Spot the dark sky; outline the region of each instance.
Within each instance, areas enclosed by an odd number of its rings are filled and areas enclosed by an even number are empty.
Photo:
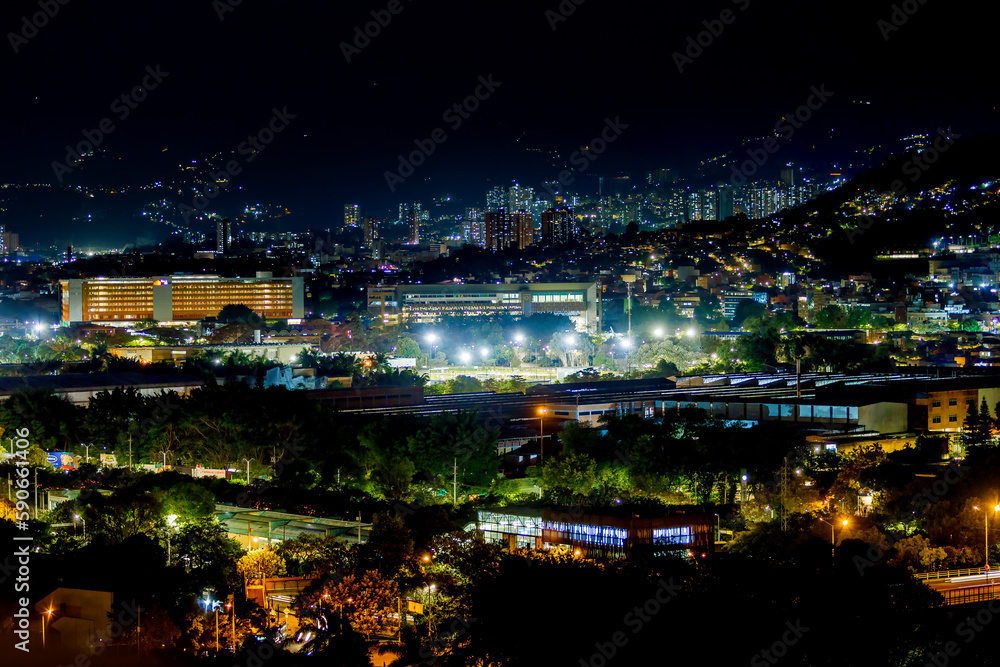
[[[4,135],[2,181],[56,183],[51,164],[107,116],[116,126],[102,141],[110,165],[98,177],[109,186],[173,177],[176,164],[232,149],[268,123],[275,107],[297,116],[235,180],[261,197],[304,213],[296,219],[316,228],[340,220],[343,203],[358,202],[365,212],[382,215],[400,202],[449,193],[473,205],[491,183],[504,184],[515,178],[531,186],[560,172],[532,148],[558,151],[568,167],[571,153],[600,132],[609,116],[629,126],[588,169],[589,174],[641,173],[653,167],[685,168],[772,130],[784,111],[806,102],[813,85],[834,93],[794,141],[815,159],[949,123],[966,135],[995,130],[997,119],[995,10],[960,2],[905,3],[914,13],[886,39],[877,22],[894,13],[890,2],[764,2],[760,0],[680,2],[561,0],[574,11],[553,29],[547,10],[559,12],[560,1],[484,3],[398,0],[399,11],[348,64],[340,46],[389,2],[269,2],[245,0],[219,17],[226,0],[68,1],[36,34],[13,50],[10,33],[22,32],[22,18],[40,11],[38,1],[10,0],[0,10]],[[448,137],[393,193],[383,175],[437,127]],[[147,65],[170,73],[123,121],[117,119],[111,102],[142,82]],[[456,129],[441,114],[476,90],[478,76],[490,76],[501,85]],[[733,17],[699,54],[679,72],[673,57],[727,9]],[[64,182],[88,177],[77,171]]]

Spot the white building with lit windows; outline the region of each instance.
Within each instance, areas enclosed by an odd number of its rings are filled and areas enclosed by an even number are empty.
[[[598,283],[525,283],[521,284],[448,284],[414,285],[369,285],[367,291],[368,313],[388,324],[438,322],[443,316],[476,317],[506,315],[517,317],[528,317],[537,313],[547,313],[566,316],[577,331],[595,333],[600,330],[601,314]]]

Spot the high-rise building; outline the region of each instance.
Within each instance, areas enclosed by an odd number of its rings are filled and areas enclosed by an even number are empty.
[[[481,208],[475,207],[466,208],[465,216],[462,223],[463,235],[463,240],[468,243],[475,245],[486,246],[486,226],[484,212]]]
[[[420,240],[420,235],[419,230],[422,217],[421,205],[418,203],[404,203],[399,205],[399,223],[407,225],[408,229],[408,244],[418,244]]]
[[[370,249],[374,248],[376,243],[379,238],[379,233],[378,226],[379,222],[377,218],[371,217],[364,217],[363,224],[364,246]]]
[[[229,219],[217,220],[217,246],[216,251],[218,255],[224,255],[229,253],[231,249],[232,238],[231,223]]]
[[[5,225],[0,225],[0,254],[7,255],[16,252],[19,247],[19,236],[17,233],[7,232]]]
[[[523,187],[516,183],[509,188],[508,206],[510,211],[529,211],[534,201],[534,190],[529,187]]]
[[[531,213],[527,211],[508,212],[502,209],[497,211],[490,211],[485,214],[486,238],[486,247],[495,250],[512,248],[517,249],[523,249],[533,244],[534,221]]]
[[[734,189],[730,187],[723,187],[718,189],[717,200],[717,220],[724,220],[735,215]]]
[[[577,236],[576,221],[572,210],[568,208],[551,208],[542,213],[541,235],[543,239],[554,244],[563,244],[575,240]]]
[[[487,201],[486,211],[509,210],[509,194],[506,188],[501,186],[497,186],[488,191],[486,199]]]
[[[360,225],[360,217],[359,206],[356,204],[349,204],[344,207],[344,229],[359,227]]]
[[[216,316],[228,304],[246,305],[254,312],[266,318],[302,318],[304,314],[304,291],[302,277],[274,277],[265,274],[254,278],[225,278],[213,275],[178,275],[154,277],[65,279],[61,281],[62,295],[62,320],[64,324],[83,322],[122,324],[144,319],[152,319],[163,322],[188,322]]]

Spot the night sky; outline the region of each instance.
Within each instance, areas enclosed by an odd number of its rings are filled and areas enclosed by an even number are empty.
[[[108,117],[116,127],[102,137],[103,160],[65,176],[64,184],[113,187],[173,178],[177,165],[233,149],[269,123],[275,108],[296,116],[233,181],[262,199],[290,207],[300,228],[338,224],[344,203],[357,202],[365,213],[384,216],[402,200],[425,201],[445,193],[474,206],[491,185],[518,181],[535,187],[570,166],[571,154],[601,132],[610,117],[628,126],[588,168],[588,176],[628,172],[640,181],[646,169],[670,167],[687,173],[702,159],[741,147],[741,142],[769,134],[784,112],[806,102],[813,85],[833,93],[795,137],[786,155],[800,160],[843,160],[858,148],[949,125],[966,136],[998,130],[994,10],[970,12],[971,3],[915,2],[896,6],[897,27],[891,23],[892,2],[787,3],[756,0],[660,3],[604,0],[484,3],[398,1],[289,3],[225,0],[90,3],[69,0],[28,40],[10,37],[24,30],[22,18],[40,12],[38,0],[4,2],[0,20],[5,36],[0,55],[4,77],[2,182],[58,183],[51,165]],[[384,174],[439,127],[446,138],[410,177],[390,191]],[[459,125],[444,112],[476,91],[481,76],[500,83]],[[123,120],[121,99],[155,67],[168,74]],[[354,50],[355,29],[373,21],[372,11],[390,19],[362,49]],[[706,46],[679,70],[675,55],[700,35]],[[593,181],[581,178],[579,190],[590,190]]]

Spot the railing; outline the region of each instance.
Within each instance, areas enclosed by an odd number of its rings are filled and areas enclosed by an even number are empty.
[[[976,587],[939,591],[945,598],[944,605],[954,605],[975,603],[1000,599],[1000,590],[992,585],[985,585]]]
[[[989,571],[982,567],[977,568],[968,568],[952,570],[917,573],[913,575],[917,580],[928,580],[945,579],[954,577],[979,575],[988,573]]]

